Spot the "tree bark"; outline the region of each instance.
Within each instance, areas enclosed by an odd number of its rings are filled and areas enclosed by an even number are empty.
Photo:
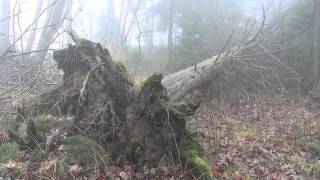
[[[258,45],[261,42],[256,42],[256,39],[259,32],[256,35],[251,37],[246,41],[238,47],[234,47],[227,51],[226,48],[229,42],[226,43],[224,47],[219,54],[208,59],[200,63],[196,64],[172,74],[167,75],[162,81],[162,82],[168,91],[168,95],[171,99],[171,103],[182,99],[196,90],[198,90],[204,87],[217,78],[223,73],[222,67],[227,63],[232,61],[232,57],[240,54],[245,51]],[[231,39],[231,35],[229,38]]]

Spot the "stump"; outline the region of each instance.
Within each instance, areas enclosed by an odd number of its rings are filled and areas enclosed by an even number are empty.
[[[140,90],[136,92],[128,74],[123,64],[114,62],[111,57],[109,51],[99,44],[86,40],[83,39],[75,41],[77,45],[71,45],[69,48],[55,51],[53,57],[57,64],[64,74],[63,79],[63,84],[58,88],[44,95],[48,101],[48,113],[70,116],[74,117],[73,129],[76,133],[85,135],[102,145],[112,158],[112,163],[119,163],[127,161],[140,167],[147,165],[155,167],[172,163],[179,163],[184,167],[188,167],[196,170],[193,174],[204,179],[212,179],[212,169],[203,158],[203,150],[192,133],[186,128],[186,117],[194,114],[200,103],[198,102],[172,102],[168,96],[166,88],[161,84],[162,74],[155,74],[149,77],[143,84]]]

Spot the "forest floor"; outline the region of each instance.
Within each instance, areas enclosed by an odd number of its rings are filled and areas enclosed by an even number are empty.
[[[205,149],[206,155],[214,169],[213,174],[219,179],[235,179],[239,180],[252,179],[270,179],[274,180],[291,179],[315,179],[319,178],[320,164],[319,158],[320,154],[320,133],[319,109],[309,98],[263,96],[265,97],[258,96],[239,100],[235,103],[212,102],[201,107],[197,115],[190,121],[190,125],[196,132]]]
[[[320,133],[320,114],[319,107],[308,98],[273,96],[252,96],[246,98],[235,100],[231,102],[212,102],[203,104],[196,115],[190,118],[188,126],[195,132],[198,138],[205,149],[206,157],[214,169],[213,174],[217,179],[234,179],[238,180],[263,179],[277,180],[292,179],[316,179],[320,174]],[[24,151],[17,154],[12,160],[5,163],[0,163],[0,168],[1,176],[6,177],[12,176],[26,179],[26,175],[30,173],[39,177],[59,177],[59,173],[64,173],[71,179],[74,177],[85,177],[88,179],[116,179],[120,180],[139,179],[184,179],[184,175],[190,173],[177,165],[155,168],[144,167],[138,170],[134,167],[125,163],[121,166],[111,166],[105,167],[104,173],[98,168],[99,164],[90,167],[79,164],[69,164],[67,167],[67,172],[62,172],[61,168],[65,168],[61,164],[59,152],[54,153],[44,160],[33,162],[35,169],[30,169],[30,157],[36,152]],[[0,133],[0,138],[4,135]],[[82,157],[82,151],[79,156]]]

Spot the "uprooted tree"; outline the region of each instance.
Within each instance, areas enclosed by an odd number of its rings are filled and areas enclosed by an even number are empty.
[[[185,100],[177,101],[171,101],[166,88],[161,82],[163,78],[161,74],[155,74],[149,77],[143,84],[139,92],[135,92],[132,82],[123,64],[113,62],[108,50],[93,42],[75,37],[71,32],[75,44],[66,49],[55,51],[53,57],[59,67],[63,72],[63,84],[58,88],[44,95],[48,100],[47,105],[41,108],[54,115],[72,116],[74,120],[69,128],[76,133],[85,135],[102,145],[111,158],[113,163],[120,163],[125,160],[140,165],[149,165],[155,167],[172,163],[179,163],[195,170],[193,174],[204,179],[212,179],[211,168],[203,158],[203,150],[193,135],[186,127],[186,117],[194,114],[200,103]],[[13,132],[9,132],[9,136],[19,144],[21,148],[26,147],[32,148],[45,139],[38,136],[31,119],[28,125],[31,139],[22,140]],[[46,154],[54,150],[47,140]],[[27,119],[26,114],[20,113],[23,118]]]
[[[66,49],[55,51],[53,57],[59,67],[64,73],[62,86],[43,95],[49,101],[40,109],[54,115],[72,117],[73,121],[67,128],[77,134],[83,134],[103,145],[106,151],[110,155],[112,163],[120,163],[124,161],[128,161],[142,166],[147,164],[154,167],[168,164],[173,162],[182,165],[186,165],[191,169],[195,169],[194,174],[205,179],[211,179],[211,168],[203,158],[203,150],[190,131],[186,128],[186,118],[194,114],[200,103],[186,97],[196,90],[211,83],[217,86],[222,83],[228,81],[232,84],[240,84],[246,86],[241,89],[247,89],[260,87],[278,90],[282,88],[284,82],[274,71],[277,66],[285,67],[289,74],[294,74],[293,70],[281,63],[273,53],[263,46],[257,38],[263,27],[257,33],[239,46],[232,48],[228,51],[224,48],[218,55],[201,63],[167,76],[163,78],[161,74],[154,74],[145,81],[137,92],[123,64],[114,62],[108,51],[99,44],[77,37],[74,32],[70,32],[75,44]],[[32,148],[40,142],[46,141],[46,154],[56,149],[52,145],[52,137],[45,139],[37,134],[31,119],[29,121],[26,112],[33,113],[23,108],[19,110],[19,121],[27,120],[28,138],[23,140],[14,133],[9,131],[10,138],[18,143],[21,148],[25,147]],[[240,60],[253,56],[245,53],[253,49],[259,49],[263,51],[258,57],[267,56],[277,63],[265,63],[258,61],[249,63]]]

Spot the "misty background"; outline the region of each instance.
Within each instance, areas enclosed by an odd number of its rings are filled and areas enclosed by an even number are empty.
[[[243,31],[247,23],[261,23],[263,14],[263,6],[266,10],[267,19],[271,20],[281,12],[291,7],[293,0],[275,0],[271,1],[249,0],[203,0],[199,1],[189,0],[185,1],[177,0],[172,1],[168,0],[81,0],[67,0],[62,2],[51,0],[2,0],[0,9],[3,14],[0,27],[4,39],[9,39],[10,43],[17,41],[13,47],[22,52],[41,49],[41,41],[45,40],[51,42],[43,44],[43,48],[51,47],[56,48],[66,47],[71,42],[67,35],[63,32],[68,29],[73,29],[82,37],[102,44],[110,49],[115,59],[123,61],[132,67],[135,73],[140,71],[139,67],[148,66],[150,71],[165,71],[170,72],[189,65],[190,63],[199,61],[214,55],[220,50],[230,34],[234,31],[239,34]],[[50,10],[52,5],[61,6],[62,10],[49,19]],[[44,37],[44,30],[50,34],[56,31],[59,35],[55,37]],[[10,20],[5,16],[6,11],[10,10]],[[172,65],[166,65],[171,61]],[[7,28],[10,23],[10,29]]]

